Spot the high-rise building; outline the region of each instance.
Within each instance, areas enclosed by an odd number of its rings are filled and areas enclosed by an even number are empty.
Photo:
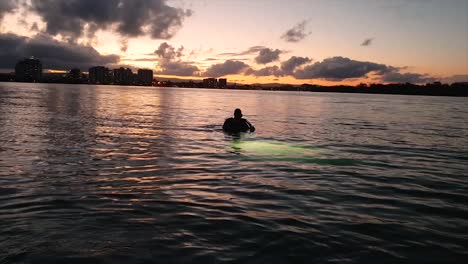
[[[76,68],[74,68],[70,70],[66,77],[65,81],[71,83],[82,83],[83,81],[83,77],[80,69]]]
[[[21,61],[18,62],[15,67],[15,77],[16,81],[25,82],[37,82],[41,80],[42,76],[42,63],[37,59],[31,58],[29,59],[25,59]]]
[[[216,88],[217,86],[217,79],[213,78],[207,78],[203,80],[203,84],[205,88]]]
[[[146,86],[151,86],[153,82],[153,72],[152,70],[144,69],[139,69],[138,72],[138,84]]]
[[[218,79],[218,87],[221,88],[226,88],[227,86],[227,79],[225,78],[222,78]]]
[[[97,66],[89,69],[89,82],[95,84],[109,84],[110,82],[110,74],[109,69],[103,66]]]
[[[114,69],[113,72],[114,84],[125,85],[130,85],[134,83],[134,76],[132,70],[128,68],[124,68],[122,67],[118,69]]]
[[[77,79],[81,78],[81,70],[77,68],[74,68],[70,70],[68,76],[69,74],[69,77],[73,79]]]

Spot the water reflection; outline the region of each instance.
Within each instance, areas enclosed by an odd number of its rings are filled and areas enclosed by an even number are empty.
[[[47,117],[46,125],[47,129],[43,139],[46,144],[44,151],[41,156],[41,161],[46,164],[44,173],[54,175],[54,171],[46,171],[49,170],[59,170],[61,166],[66,166],[65,170],[73,169],[75,175],[80,175],[89,173],[88,169],[93,166],[93,156],[92,149],[96,142],[96,128],[97,126],[95,117],[97,108],[97,103],[95,90],[91,89],[84,89],[83,86],[69,89],[64,89],[58,86],[44,87],[45,91],[41,100],[46,105]]]
[[[448,109],[464,109],[464,100],[440,98],[398,97],[245,91],[140,88],[19,84],[0,84],[0,238],[0,262],[114,262],[124,260],[131,263],[150,262],[157,258],[177,263],[182,262],[334,262],[338,261],[359,262],[368,257],[374,262],[384,259],[390,262],[427,262],[432,260],[414,252],[435,252],[446,260],[464,259],[466,239],[462,235],[468,224],[465,218],[467,194],[465,169],[468,124]],[[220,127],[235,107],[241,107],[258,129],[255,133],[236,137],[225,135]],[[398,118],[399,109],[416,116],[411,119]]]

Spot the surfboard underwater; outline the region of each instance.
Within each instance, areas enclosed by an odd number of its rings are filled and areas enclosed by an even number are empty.
[[[301,144],[285,142],[273,140],[251,139],[246,139],[244,140],[236,140],[232,142],[231,147],[237,153],[242,154],[245,159],[269,161],[280,161],[300,163],[309,163],[335,165],[350,165],[354,164],[354,161],[347,159],[338,159],[335,154],[320,148]]]
[[[277,156],[301,156],[308,155],[306,156],[317,155],[320,153],[318,149],[306,148],[305,146],[277,141],[269,140],[253,140],[241,140],[233,142],[232,145],[233,149],[238,150],[245,153],[254,155]]]

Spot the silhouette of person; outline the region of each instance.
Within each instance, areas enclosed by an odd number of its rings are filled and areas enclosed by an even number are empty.
[[[223,125],[223,129],[225,132],[232,133],[249,132],[247,131],[253,132],[255,131],[255,127],[248,121],[246,119],[242,118],[242,113],[240,109],[235,109],[234,114],[234,118],[230,118],[226,119]]]

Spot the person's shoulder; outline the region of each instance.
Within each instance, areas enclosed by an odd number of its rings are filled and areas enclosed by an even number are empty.
[[[227,118],[224,123],[224,126],[229,126],[233,124],[234,123],[234,119],[232,118]]]

